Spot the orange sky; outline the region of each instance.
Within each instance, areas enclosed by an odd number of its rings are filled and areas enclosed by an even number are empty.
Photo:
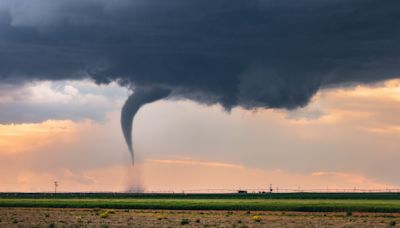
[[[400,80],[393,80],[371,86],[359,86],[342,89],[330,89],[319,92],[308,106],[293,111],[281,110],[264,110],[250,111],[236,108],[230,113],[226,113],[218,106],[207,107],[187,101],[164,101],[145,107],[139,114],[134,123],[134,140],[137,158],[136,170],[132,172],[129,163],[130,159],[119,128],[119,112],[114,107],[107,113],[104,121],[88,120],[48,120],[38,123],[12,124],[0,124],[0,172],[8,174],[0,180],[0,191],[52,191],[54,180],[60,181],[60,191],[124,191],[133,183],[139,183],[147,191],[178,191],[196,189],[251,189],[266,188],[270,185],[281,188],[327,189],[340,188],[395,188],[400,186],[397,176],[400,144],[400,124],[398,120],[400,103]],[[79,93],[71,86],[63,91],[77,97]],[[45,89],[36,89],[39,96],[42,90],[49,92],[44,83]],[[65,96],[60,98],[69,101]]]

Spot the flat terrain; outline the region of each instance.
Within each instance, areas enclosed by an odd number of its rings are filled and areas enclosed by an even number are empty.
[[[117,193],[63,193],[55,195],[50,193],[0,193],[0,227],[143,227],[389,227],[400,226],[400,193],[322,193],[256,194],[139,194]]]
[[[280,211],[317,212],[365,212],[400,213],[400,200],[373,200],[317,199],[140,199],[136,198],[128,199],[91,199],[84,198],[78,199],[60,199],[56,198],[48,199],[25,199],[27,198],[17,199],[8,198],[6,199],[0,199],[0,207],[35,207],[58,208],[102,208],[125,209],[152,209],[175,210],[257,210]]]
[[[197,211],[187,210],[183,211],[177,210],[143,210],[121,209],[100,209],[96,208],[88,209],[60,208],[10,208],[4,207],[0,209],[0,227],[104,227],[102,228],[111,227],[392,227],[400,225],[400,214],[368,213],[356,213],[332,212],[328,213],[314,212],[278,212],[256,211]]]

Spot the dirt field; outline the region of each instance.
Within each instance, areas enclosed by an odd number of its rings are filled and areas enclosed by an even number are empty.
[[[399,226],[400,222],[400,214],[357,213],[308,213],[286,212],[239,211],[177,211],[155,210],[115,210],[93,209],[63,209],[41,208],[0,208],[0,227],[104,227],[102,228],[111,227],[392,227]]]

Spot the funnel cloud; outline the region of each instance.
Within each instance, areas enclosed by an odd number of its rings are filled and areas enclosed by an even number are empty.
[[[134,152],[132,142],[132,128],[133,120],[136,114],[143,105],[162,99],[166,97],[170,94],[170,90],[164,88],[156,87],[151,88],[142,88],[135,90],[134,94],[130,95],[123,107],[121,113],[121,126],[125,140],[127,144],[132,160],[132,165],[134,162]]]

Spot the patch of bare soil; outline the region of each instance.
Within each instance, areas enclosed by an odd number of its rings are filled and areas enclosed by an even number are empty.
[[[89,209],[65,209],[43,208],[0,208],[0,227],[100,227],[104,228],[109,227],[244,227],[355,227],[395,227],[400,225],[400,214],[364,213],[308,213],[286,212],[244,211],[179,211],[157,210],[123,210]]]

